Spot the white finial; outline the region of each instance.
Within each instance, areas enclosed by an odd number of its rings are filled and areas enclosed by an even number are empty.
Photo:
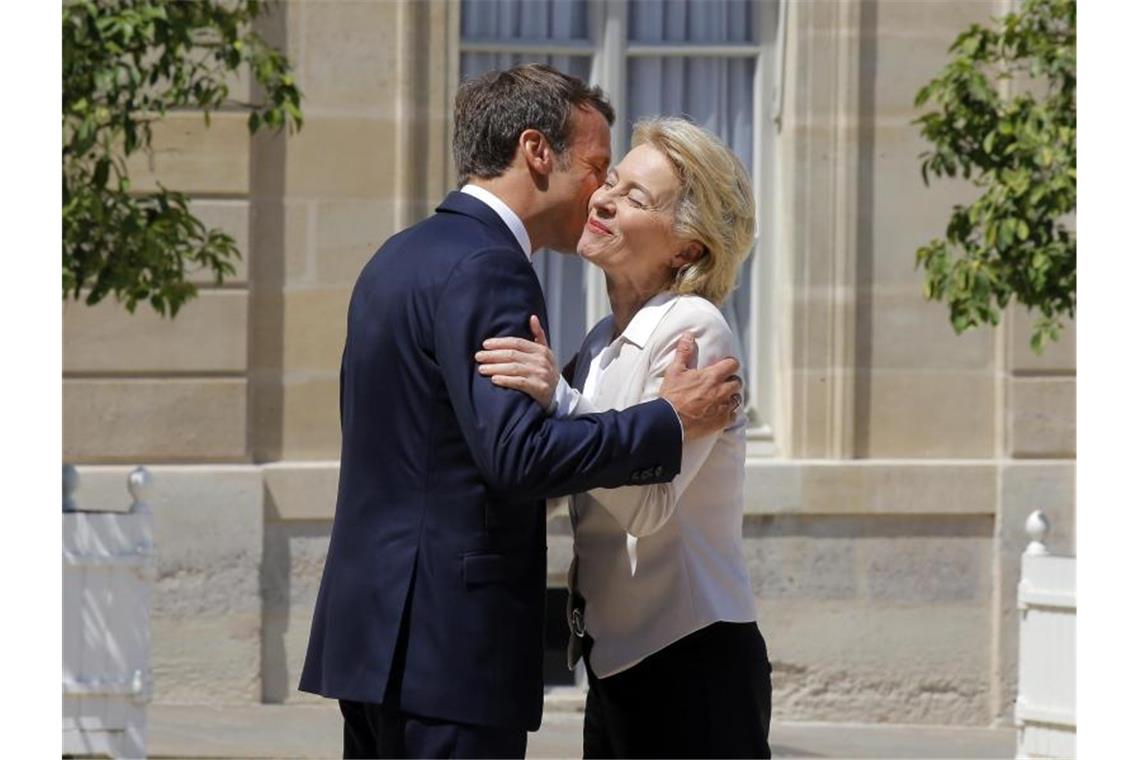
[[[72,512],[77,511],[74,494],[78,486],[79,476],[76,468],[70,464],[64,463],[62,473],[63,500],[62,509],[63,512]]]
[[[1028,516],[1025,525],[1026,531],[1032,540],[1025,551],[1026,554],[1035,555],[1043,555],[1048,553],[1044,541],[1050,529],[1049,521],[1042,510],[1036,510]]]
[[[128,490],[133,498],[131,512],[149,511],[147,503],[152,483],[152,478],[148,470],[142,466],[138,466],[128,476]]]

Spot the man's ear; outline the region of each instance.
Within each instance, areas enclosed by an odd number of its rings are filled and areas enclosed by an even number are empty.
[[[518,148],[527,166],[531,171],[540,176],[549,175],[554,169],[554,155],[549,142],[539,130],[533,129],[526,129],[519,136]]]

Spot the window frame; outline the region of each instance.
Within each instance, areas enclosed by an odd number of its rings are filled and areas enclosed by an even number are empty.
[[[748,404],[747,457],[772,457],[778,454],[773,429],[775,371],[772,338],[775,326],[771,314],[773,278],[772,255],[757,254],[776,251],[772,208],[761,199],[773,197],[774,133],[778,130],[781,95],[779,88],[781,53],[773,41],[778,37],[776,2],[755,2],[753,7],[751,43],[708,44],[704,43],[639,43],[628,40],[626,0],[587,0],[589,39],[549,41],[541,39],[463,39],[455,23],[458,59],[465,53],[488,53],[543,56],[591,57],[590,84],[599,86],[607,93],[615,112],[615,123],[610,133],[614,156],[621,156],[629,149],[625,133],[627,62],[636,57],[666,57],[748,59],[754,61],[752,171],[754,199],[758,213],[750,273],[751,296],[749,308],[749,361],[745,372],[748,384]],[[595,268],[587,268],[586,317],[587,329],[610,312],[603,274]]]

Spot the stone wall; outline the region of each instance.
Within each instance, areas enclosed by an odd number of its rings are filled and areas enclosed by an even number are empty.
[[[788,3],[782,122],[764,153],[774,165],[765,198],[776,230],[769,255],[775,369],[772,386],[775,458],[748,459],[745,537],[761,624],[773,659],[776,715],[792,719],[984,724],[1010,719],[1016,690],[1016,587],[1025,516],[1045,508],[1055,525],[1052,547],[1073,550],[1075,355],[1071,330],[1041,358],[1028,351],[1028,318],[1014,309],[1000,328],[953,335],[944,305],[924,302],[913,251],[942,230],[952,205],[972,197],[966,183],[921,184],[913,93],[944,64],[946,48],[960,29],[1004,10],[1004,2],[817,1]],[[80,505],[125,510],[127,463],[153,467],[159,570],[152,623],[156,701],[213,704],[308,701],[296,690],[335,502],[339,447],[337,383],[347,301],[358,270],[386,236],[427,214],[451,186],[447,110],[457,75],[457,3],[399,2],[279,3],[261,25],[263,34],[288,52],[304,95],[305,127],[298,135],[248,135],[240,114],[219,114],[207,131],[198,115],[174,114],[157,129],[155,161],[137,163],[138,179],[188,191],[203,219],[234,234],[245,257],[237,276],[220,288],[209,284],[173,321],[107,304],[64,306],[64,459],[81,465]],[[569,525],[557,517],[550,527],[550,584],[562,584],[570,553]]]

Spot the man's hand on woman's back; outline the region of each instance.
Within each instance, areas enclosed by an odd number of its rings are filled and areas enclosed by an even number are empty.
[[[743,384],[739,375],[740,363],[730,356],[701,369],[688,369],[696,354],[696,344],[693,337],[686,333],[679,340],[674,361],[666,371],[660,395],[671,403],[681,420],[684,439],[689,440],[720,432],[731,424],[742,401]]]

